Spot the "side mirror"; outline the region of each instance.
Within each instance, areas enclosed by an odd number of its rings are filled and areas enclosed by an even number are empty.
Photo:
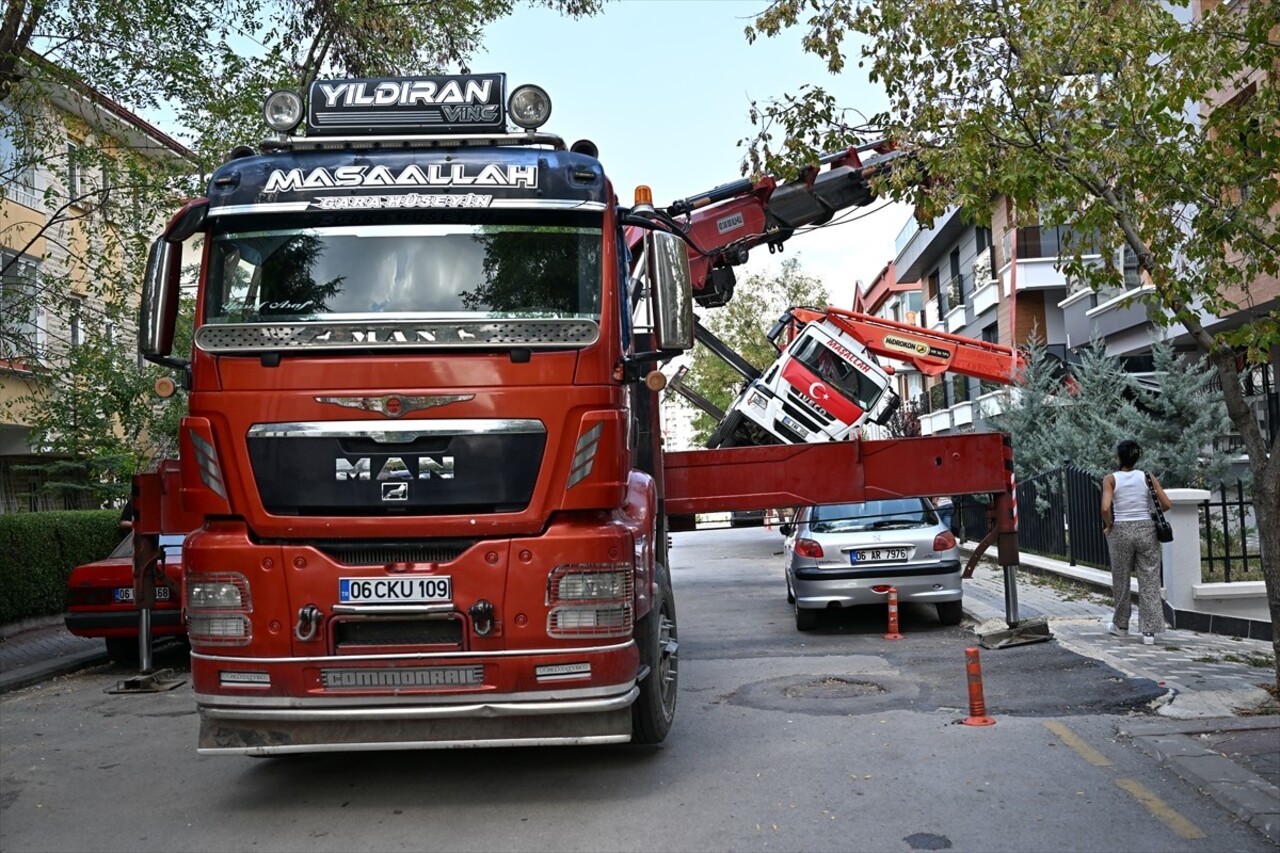
[[[203,227],[207,219],[209,204],[207,198],[198,198],[190,201],[169,221],[163,233],[151,246],[144,276],[138,328],[139,351],[148,361],[173,367],[185,366],[185,362],[170,360],[179,305],[183,244]]]
[[[888,423],[901,406],[901,397],[895,392],[891,390],[886,390],[886,395],[892,395],[879,413],[872,419],[875,424],[884,425]]]
[[[162,237],[153,241],[148,257],[141,296],[138,335],[138,351],[149,360],[154,361],[166,359],[172,351],[180,289],[179,282],[183,244],[172,242]]]
[[[792,535],[795,529],[793,524],[788,522],[779,525],[779,531],[784,537],[788,537]]]
[[[648,261],[647,270],[649,287],[653,302],[655,342],[659,350],[688,350],[694,346],[694,321],[692,303],[692,278],[687,251],[680,238],[667,232],[651,231],[645,235],[645,254]]]

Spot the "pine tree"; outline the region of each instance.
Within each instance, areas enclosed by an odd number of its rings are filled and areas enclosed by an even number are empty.
[[[1214,488],[1229,476],[1233,455],[1214,445],[1214,439],[1230,431],[1230,422],[1221,393],[1213,386],[1216,375],[1211,366],[1200,360],[1181,358],[1166,340],[1153,345],[1154,370],[1159,381],[1159,391],[1141,388],[1127,418],[1137,424],[1137,439],[1143,450],[1143,467],[1157,475],[1165,487]]]
[[[992,419],[994,428],[1010,435],[1013,445],[1015,475],[1020,482],[1039,474],[1060,467],[1063,461],[1063,449],[1058,433],[1064,402],[1062,388],[1060,363],[1049,354],[1037,332],[1033,331],[1028,347],[1024,353],[1025,363],[1007,397],[1007,403],[1002,413]]]
[[[1061,463],[1075,466],[1099,477],[1116,469],[1115,448],[1121,439],[1134,437],[1145,447],[1143,438],[1135,436],[1138,425],[1131,401],[1138,392],[1138,386],[1132,375],[1128,374],[1114,357],[1107,355],[1104,341],[1096,339],[1081,350],[1079,361],[1072,364],[1069,378],[1064,387],[1069,403],[1063,407],[1057,436]]]

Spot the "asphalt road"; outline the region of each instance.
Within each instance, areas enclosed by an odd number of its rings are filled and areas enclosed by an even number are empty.
[[[1165,851],[1274,850],[1266,840],[1115,734],[1162,690],[1048,643],[983,653],[984,693],[993,727],[962,726],[969,709],[963,654],[974,638],[962,628],[941,627],[931,609],[903,607],[903,640],[885,641],[883,611],[854,611],[803,635],[795,630],[780,571],[780,538],[775,530],[743,529],[678,534],[672,561],[679,617],[680,695],[675,728],[662,746],[308,755],[268,759],[195,755],[196,720],[189,685],[158,695],[105,694],[127,672],[103,667],[0,697],[0,850],[147,850],[477,850],[788,850]],[[171,651],[156,663],[182,668],[181,656]]]

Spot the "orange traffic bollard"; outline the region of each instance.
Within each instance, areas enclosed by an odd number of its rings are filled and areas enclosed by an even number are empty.
[[[888,633],[884,634],[884,639],[895,640],[905,638],[899,631],[898,595],[896,587],[890,587],[887,592],[888,598]]]
[[[987,716],[983,694],[982,676],[979,658],[979,650],[975,648],[965,649],[970,711],[970,716],[963,720],[963,724],[973,726],[987,726],[995,724],[995,719]]]

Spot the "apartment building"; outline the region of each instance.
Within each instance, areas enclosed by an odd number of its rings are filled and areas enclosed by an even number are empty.
[[[106,284],[120,272],[139,268],[144,245],[135,236],[158,231],[173,204],[156,204],[157,189],[166,196],[173,175],[196,170],[194,152],[136,115],[87,86],[44,86],[31,82],[18,87],[0,107],[0,512],[70,508],[67,500],[55,500],[41,491],[42,474],[25,469],[50,457],[34,444],[29,421],[32,393],[58,380],[70,352],[91,337],[104,339],[130,353],[135,350],[136,284],[126,275],[121,278],[132,292],[109,294]],[[123,298],[130,311],[107,311],[107,301]]]

